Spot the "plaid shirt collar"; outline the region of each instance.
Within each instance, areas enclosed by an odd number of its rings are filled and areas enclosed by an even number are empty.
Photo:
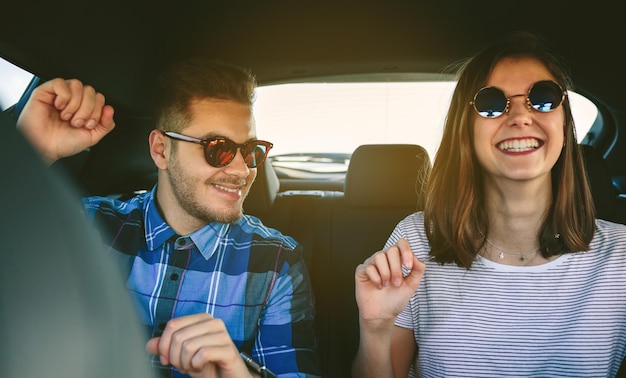
[[[146,242],[149,250],[154,251],[158,249],[172,237],[177,238],[176,232],[164,221],[159,212],[156,205],[156,184],[151,191],[147,194],[144,211],[145,233]],[[209,259],[223,241],[227,238],[231,225],[216,222],[212,222],[186,236],[191,239],[205,259]]]

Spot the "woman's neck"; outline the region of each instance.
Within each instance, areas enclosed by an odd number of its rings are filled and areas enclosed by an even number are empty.
[[[483,256],[497,262],[513,265],[526,265],[530,263],[531,258],[538,263],[544,262],[539,251],[540,247],[539,240],[540,229],[548,213],[552,199],[551,186],[544,183],[540,185],[532,182],[511,182],[505,184],[485,185],[485,192],[486,210],[488,218],[488,227],[485,236],[488,240],[482,248]]]

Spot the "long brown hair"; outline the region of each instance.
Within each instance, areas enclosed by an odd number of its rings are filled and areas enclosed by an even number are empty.
[[[483,87],[494,66],[502,59],[508,57],[532,57],[543,63],[563,89],[572,89],[568,71],[556,53],[552,52],[545,40],[531,33],[519,32],[507,36],[493,45],[482,50],[472,58],[464,62],[458,72],[458,83],[453,94],[445,123],[442,139],[428,180],[424,213],[425,229],[431,248],[430,257],[441,264],[450,263],[469,269],[475,259],[478,249],[484,242],[489,227],[484,198],[482,170],[477,160],[473,143],[473,110],[469,104],[474,94]],[[553,198],[538,236],[543,257],[548,257],[560,254],[587,250],[595,231],[595,210],[587,181],[581,153],[576,138],[574,123],[567,95],[562,105],[565,116],[565,145],[557,162],[552,169]]]

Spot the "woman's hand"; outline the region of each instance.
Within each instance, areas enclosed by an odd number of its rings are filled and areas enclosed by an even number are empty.
[[[362,326],[382,327],[386,328],[392,326],[397,316],[406,306],[411,296],[417,289],[425,270],[425,264],[417,259],[412,252],[408,242],[404,239],[400,239],[397,244],[383,251],[377,252],[356,268],[355,276],[356,298],[359,309],[360,320]],[[402,270],[402,266],[410,272],[405,276]]]

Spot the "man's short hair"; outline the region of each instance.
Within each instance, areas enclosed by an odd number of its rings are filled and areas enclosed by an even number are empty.
[[[176,62],[163,72],[157,83],[155,96],[154,112],[156,128],[163,130],[182,131],[190,120],[189,106],[193,101],[205,99],[228,100],[235,101],[245,105],[252,106],[256,84],[256,79],[249,71],[233,65],[216,60],[197,58],[193,58]]]

